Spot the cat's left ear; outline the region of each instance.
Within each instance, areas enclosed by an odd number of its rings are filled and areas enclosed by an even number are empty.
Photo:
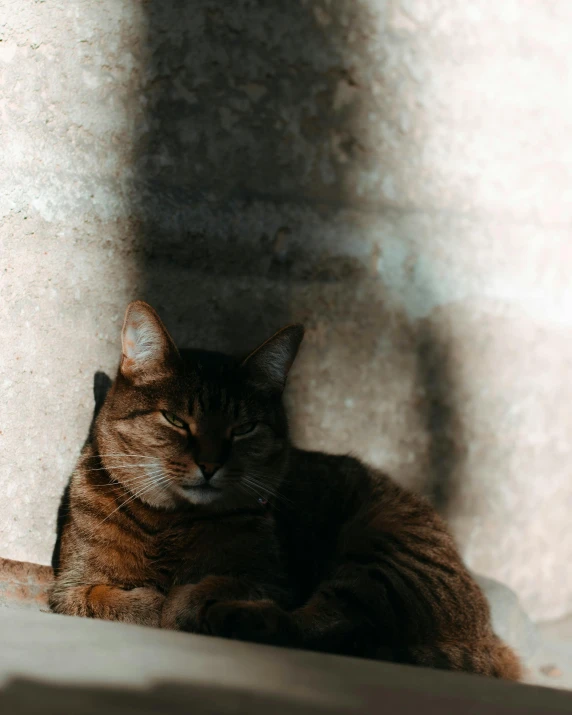
[[[122,333],[122,355],[120,367],[120,371],[127,379],[136,384],[147,383],[165,378],[172,374],[176,363],[179,358],[179,354],[173,341],[159,317],[152,307],[143,301],[134,301],[127,306]]]
[[[285,386],[288,373],[293,363],[304,335],[304,327],[298,323],[283,328],[261,345],[244,360],[242,364],[248,372],[250,378],[258,385],[271,391],[282,392]]]

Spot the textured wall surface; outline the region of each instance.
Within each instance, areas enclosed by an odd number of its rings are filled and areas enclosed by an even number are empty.
[[[451,522],[469,566],[514,588],[533,618],[555,618],[572,609],[571,440],[572,293],[571,289],[572,107],[570,98],[572,7],[568,2],[384,0],[129,2],[69,0],[57,3],[0,0],[0,62],[1,220],[0,487],[3,497],[0,556],[49,561],[57,503],[89,425],[94,371],[115,369],[122,312],[128,299],[141,296],[156,305],[180,344],[237,350],[249,348],[288,320],[302,320],[309,330],[289,391],[295,437],[304,446],[357,453],[431,496]]]

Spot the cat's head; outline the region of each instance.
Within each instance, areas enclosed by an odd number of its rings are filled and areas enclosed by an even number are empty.
[[[179,352],[155,311],[143,301],[136,301],[127,307],[122,334],[122,355],[117,377],[96,422],[96,444],[103,464],[114,477],[140,498],[153,506],[172,508],[184,501],[219,508],[240,506],[278,496],[288,451],[288,425],[281,398],[288,373],[303,337],[302,325],[286,326],[242,360],[217,353],[198,351]]]

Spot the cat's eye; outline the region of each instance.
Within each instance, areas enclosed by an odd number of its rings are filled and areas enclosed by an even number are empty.
[[[178,428],[185,428],[186,426],[185,422],[172,413],[167,411],[163,411],[162,413],[166,420],[174,426]]]
[[[233,428],[232,431],[232,436],[240,436],[245,435],[251,432],[255,429],[257,422],[250,422],[248,423],[244,423]]]

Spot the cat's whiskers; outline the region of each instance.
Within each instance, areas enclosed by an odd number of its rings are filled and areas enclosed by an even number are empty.
[[[101,453],[97,455],[92,455],[90,459],[97,458],[110,457],[111,463],[101,467],[91,468],[86,465],[89,471],[104,471],[108,472],[112,479],[112,483],[98,486],[103,488],[115,486],[119,484],[130,490],[140,484],[144,484],[148,479],[152,480],[164,471],[157,459],[147,454],[115,452],[117,453]],[[116,478],[115,473],[128,472],[134,470],[143,471],[131,477],[126,477]]]
[[[158,486],[170,480],[167,474],[151,480],[151,483],[146,485],[136,492],[131,495],[131,497],[123,502],[102,520],[99,525],[103,524],[106,521],[114,514],[129,503],[147,493]]]
[[[246,476],[243,476],[240,483],[247,485],[248,485],[252,488],[258,491],[261,489],[261,485],[256,481]]]
[[[253,496],[257,499],[263,498],[261,494],[260,494],[247,484],[245,483],[239,483],[238,485],[239,489],[243,491],[246,495]]]
[[[145,482],[146,481],[153,481],[156,477],[160,477],[163,471],[159,469],[154,471],[148,472],[131,477],[127,477],[122,479],[122,483],[127,485]]]
[[[155,469],[150,472],[146,472],[132,476],[123,477],[119,480],[114,478],[112,482],[108,484],[96,485],[92,485],[96,488],[101,488],[122,487],[132,493],[133,487],[137,488],[139,485],[153,482],[157,477],[161,477],[164,471],[162,467],[155,465]],[[168,472],[163,475],[168,479],[172,476]]]
[[[144,453],[134,452],[126,452],[122,451],[112,452],[103,452],[99,449],[94,449],[91,455],[87,455],[96,457],[99,456],[122,455],[129,455],[144,456]]]
[[[285,502],[292,503],[290,499],[285,496],[274,484],[268,484],[266,476],[252,471],[244,472],[235,470],[228,473],[228,477],[236,477],[237,484],[250,488],[250,493],[254,494],[258,497],[263,498],[270,496],[276,500]]]
[[[140,467],[152,467],[157,464],[154,462],[150,462],[148,463],[127,464],[115,465],[109,465],[108,467],[92,468],[87,467],[87,470],[91,472],[94,471],[110,471],[118,469],[132,469]]]
[[[241,482],[245,488],[249,488],[252,493],[256,495],[260,499],[267,499],[269,496],[277,500],[281,498],[265,485],[264,486],[259,483],[252,480],[245,479]]]
[[[242,481],[249,484],[252,487],[260,491],[260,496],[270,496],[279,501],[291,503],[291,500],[278,490],[278,488],[273,485],[268,485],[266,482],[260,481],[253,477],[251,471],[247,474],[242,475]]]
[[[123,485],[125,486],[132,485],[146,481],[149,479],[150,474],[146,472],[139,473],[131,477],[127,476],[123,476],[119,479],[110,474],[112,478],[110,482],[106,484],[92,485],[93,488],[106,488],[115,487],[119,485]],[[153,477],[154,473],[151,473],[151,477]]]
[[[153,484],[148,484],[136,492],[131,494],[130,498],[129,498],[123,502],[109,515],[102,521],[105,521],[114,513],[129,503],[136,499],[139,499],[140,497],[154,489],[158,485],[155,483],[151,483]]]
[[[264,488],[266,488],[268,492],[274,495],[275,497],[287,502],[292,503],[291,499],[286,496],[283,492],[278,485],[274,484],[269,485],[264,481]]]
[[[129,462],[135,460],[145,460],[150,461],[156,458],[152,455],[145,454],[137,455],[109,454],[111,455],[101,455],[101,458],[109,459],[114,460],[121,460]]]
[[[87,469],[92,472],[97,471],[105,471],[110,472],[122,470],[127,470],[137,468],[147,468],[157,466],[157,460],[149,455],[136,453],[102,453],[104,454],[92,455],[87,459],[99,459],[103,457],[109,457],[114,464],[112,463],[105,466],[92,468],[86,465]]]

